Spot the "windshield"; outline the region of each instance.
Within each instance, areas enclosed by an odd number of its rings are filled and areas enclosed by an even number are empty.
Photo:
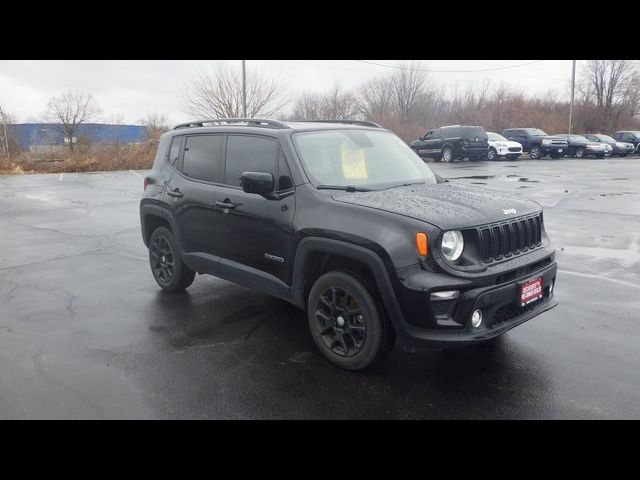
[[[529,134],[532,136],[547,136],[547,134],[543,131],[539,129],[528,129]]]
[[[490,132],[487,133],[488,139],[490,141],[507,141],[507,139],[501,135],[496,133]]]
[[[594,135],[592,136],[598,139],[602,142],[616,142],[616,140],[611,137],[607,135]]]
[[[293,138],[305,169],[314,184],[337,187],[358,186],[374,189],[406,184],[421,183],[436,184],[437,180],[433,172],[401,139],[391,132],[352,129],[303,132],[294,133]]]

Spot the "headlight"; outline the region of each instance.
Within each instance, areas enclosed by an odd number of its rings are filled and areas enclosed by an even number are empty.
[[[543,139],[541,143],[544,145],[548,145],[551,144],[551,140],[549,139]]]
[[[441,248],[444,255],[449,261],[455,261],[461,256],[464,246],[464,242],[463,237],[461,232],[457,230],[451,230],[453,231],[448,231],[443,234],[441,245]]]

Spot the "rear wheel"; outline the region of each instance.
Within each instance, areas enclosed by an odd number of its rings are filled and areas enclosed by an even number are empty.
[[[184,290],[192,284],[195,276],[195,272],[185,265],[177,252],[172,232],[167,227],[158,227],[153,233],[149,241],[149,259],[152,272],[156,281],[160,287],[167,291],[176,292]]]
[[[488,149],[487,158],[490,161],[496,160],[497,156],[497,151],[492,147]]]
[[[538,146],[533,146],[530,151],[530,157],[533,159],[537,159],[541,158],[542,154],[542,151],[540,147]]]
[[[453,152],[451,148],[450,147],[446,147],[442,150],[441,161],[446,162],[448,163],[453,161]]]
[[[308,319],[311,335],[319,349],[328,360],[343,368],[351,370],[362,370],[384,356],[392,349],[395,338],[395,333],[383,309],[377,301],[373,289],[358,277],[350,273],[338,271],[323,274],[314,284],[309,294],[307,306]]]

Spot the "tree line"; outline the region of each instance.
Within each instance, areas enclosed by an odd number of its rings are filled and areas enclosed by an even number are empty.
[[[568,132],[569,102],[566,89],[550,91],[543,95],[530,94],[523,89],[481,82],[452,92],[434,81],[427,70],[413,62],[398,64],[396,70],[388,74],[375,76],[353,89],[344,89],[337,83],[325,92],[305,92],[294,97],[288,95],[281,79],[258,71],[250,71],[246,79],[247,117],[273,117],[284,120],[357,119],[373,121],[393,131],[406,141],[418,138],[428,129],[450,124],[479,124],[489,131],[499,132],[508,127],[538,127],[550,134]],[[608,133],[622,129],[640,129],[640,67],[637,61],[619,60],[590,60],[578,75],[572,132],[580,133]],[[240,70],[222,63],[215,69],[192,78],[182,92],[184,111],[196,119],[243,116],[242,81]],[[73,140],[82,124],[95,120],[102,112],[95,97],[88,92],[67,92],[49,99],[42,121],[57,124],[64,137],[70,139],[68,146],[72,154],[74,147]],[[15,117],[0,106],[0,143],[5,159],[17,148],[16,140],[5,126],[14,123]],[[152,141],[169,128],[166,115],[153,114],[137,122],[148,127]]]
[[[247,79],[247,111],[249,116],[274,117],[285,120],[343,119],[358,119],[374,121],[391,130],[407,141],[417,138],[428,129],[449,124],[471,124],[484,126],[487,130],[500,132],[507,127],[538,127],[550,133],[567,133],[570,104],[567,84],[544,94],[531,94],[520,88],[515,88],[483,82],[450,92],[444,86],[433,81],[428,72],[417,63],[401,63],[393,73],[373,77],[356,88],[348,90],[335,83],[327,92],[305,92],[293,98],[288,97],[279,79],[253,71]],[[579,133],[610,133],[619,129],[640,129],[640,68],[637,61],[619,60],[591,60],[578,74],[572,131]],[[240,70],[224,65],[195,79],[186,90],[186,111],[198,118],[241,117],[242,91]],[[285,112],[284,107],[291,104],[292,108]]]

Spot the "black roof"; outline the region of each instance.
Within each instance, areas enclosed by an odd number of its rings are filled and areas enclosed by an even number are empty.
[[[223,118],[221,119],[197,120],[183,123],[175,126],[173,131],[180,131],[186,129],[210,130],[215,131],[223,128],[227,129],[231,127],[248,128],[256,128],[277,130],[288,129],[296,131],[327,130],[339,128],[342,129],[384,129],[379,125],[372,122],[356,120],[322,120],[308,121],[304,120],[298,121],[281,121],[269,119],[249,118]]]

